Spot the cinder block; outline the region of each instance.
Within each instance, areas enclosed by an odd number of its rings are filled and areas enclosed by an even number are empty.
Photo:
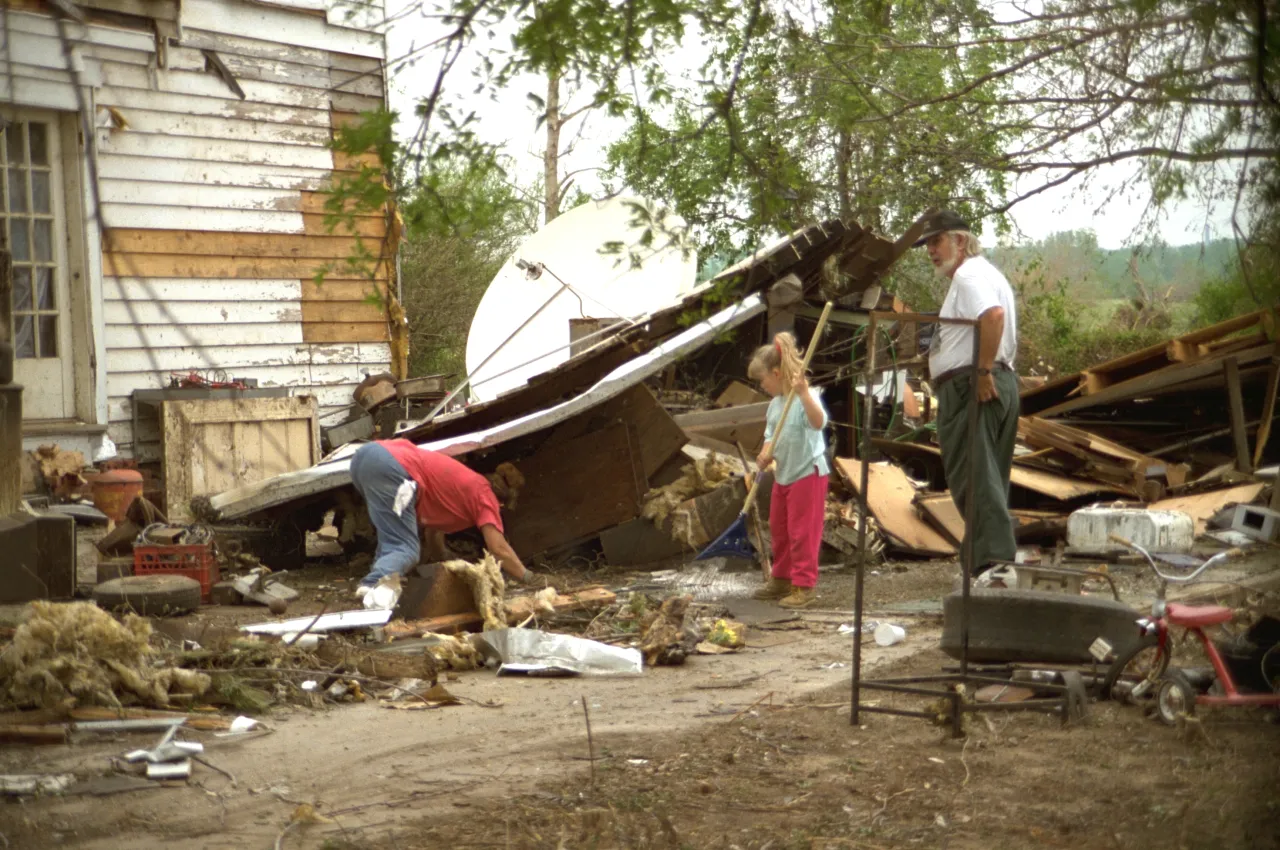
[[[1236,531],[1265,542],[1275,541],[1280,538],[1280,512],[1257,506],[1241,504],[1236,506],[1231,528]]]

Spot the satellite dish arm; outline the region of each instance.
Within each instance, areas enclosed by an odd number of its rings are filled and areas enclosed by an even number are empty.
[[[461,391],[469,385],[474,375],[479,372],[517,335],[535,319],[566,289],[567,285],[561,282],[559,288],[513,332],[509,335],[437,405],[427,416],[424,421],[431,421]],[[517,264],[531,265],[520,259]],[[536,268],[541,268],[541,264],[537,264]]]

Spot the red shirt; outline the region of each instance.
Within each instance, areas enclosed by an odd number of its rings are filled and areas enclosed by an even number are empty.
[[[454,533],[469,528],[492,524],[500,533],[504,530],[498,501],[487,479],[451,457],[421,448],[407,440],[379,441],[417,484],[416,514],[420,525],[446,533]]]

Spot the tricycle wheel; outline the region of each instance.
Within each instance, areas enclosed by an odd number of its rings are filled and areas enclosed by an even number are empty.
[[[1154,698],[1160,681],[1168,666],[1169,654],[1161,649],[1156,635],[1148,635],[1126,652],[1122,653],[1110,667],[1102,684],[1101,695],[1103,699],[1114,699],[1128,705],[1149,705]]]
[[[1195,690],[1183,672],[1176,668],[1167,670],[1158,687],[1155,699],[1157,715],[1161,721],[1170,726],[1175,726],[1180,718],[1194,716],[1196,695]]]

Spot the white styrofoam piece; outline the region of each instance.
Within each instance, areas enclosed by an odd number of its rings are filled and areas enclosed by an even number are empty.
[[[1195,539],[1195,523],[1190,515],[1177,511],[1155,510],[1094,505],[1074,511],[1067,520],[1067,544],[1076,552],[1099,554],[1129,550],[1109,538],[1114,533],[1151,552],[1174,553],[1190,552]]]
[[[657,206],[641,199],[619,197],[583,204],[564,213],[530,236],[503,266],[481,298],[467,338],[466,361],[473,399],[489,400],[570,359],[569,321],[576,318],[627,319],[645,315],[690,292],[696,283],[696,253],[671,244],[663,233],[654,232],[652,247],[639,247],[644,226],[635,224],[635,204],[651,209]],[[546,265],[539,279],[530,280],[517,261]],[[677,217],[668,215],[664,226],[679,230],[686,225]],[[640,267],[634,267],[627,256],[633,250],[642,257]],[[609,243],[622,244],[622,253],[609,253]],[[547,304],[526,327],[520,326]],[[561,281],[570,284],[578,294],[563,287]]]

